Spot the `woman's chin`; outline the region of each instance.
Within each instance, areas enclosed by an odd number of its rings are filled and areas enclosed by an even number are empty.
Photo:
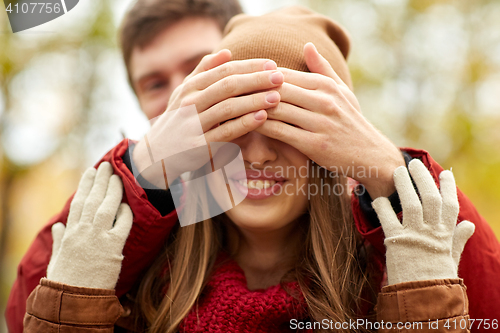
[[[234,208],[226,212],[226,214],[237,227],[248,230],[263,231],[269,231],[279,229],[285,226],[294,220],[294,214],[287,214],[281,209],[277,205],[273,205],[256,207],[246,204],[245,201]]]

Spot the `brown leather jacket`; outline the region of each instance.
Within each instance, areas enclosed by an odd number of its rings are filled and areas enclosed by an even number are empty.
[[[377,322],[379,326],[374,325],[374,331],[383,332],[417,333],[470,332],[467,328],[469,322],[467,293],[462,279],[438,279],[434,280],[407,282],[384,287],[378,296],[377,311]],[[37,287],[30,295],[27,301],[27,310],[24,320],[24,332],[30,333],[51,332],[68,333],[99,333],[119,331],[124,332],[133,332],[128,319],[133,316],[129,307],[121,305],[113,290],[82,288],[65,285],[43,278]]]

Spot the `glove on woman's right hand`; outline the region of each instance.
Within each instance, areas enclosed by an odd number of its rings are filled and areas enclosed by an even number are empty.
[[[451,171],[443,171],[440,175],[440,191],[436,186],[433,177],[421,161],[414,159],[409,164],[408,168],[415,182],[421,197],[421,202],[414,188],[407,169],[403,167],[397,168],[394,173],[394,181],[400,198],[403,211],[403,224],[401,224],[388,199],[381,197],[373,201],[372,205],[377,213],[385,235],[387,273],[389,285],[403,282],[434,279],[457,278],[459,260],[465,244],[474,231],[474,224],[468,221],[464,221],[456,225],[459,209],[459,205],[454,177]]]
[[[52,255],[47,270],[47,279],[74,286],[81,287],[107,289],[114,289],[118,279],[123,258],[122,251],[132,225],[133,218],[129,205],[121,203],[123,192],[123,186],[119,176],[113,175],[113,170],[109,162],[102,162],[98,169],[90,168],[83,175],[76,193],[71,204],[66,227],[60,222],[52,225],[53,247]]]

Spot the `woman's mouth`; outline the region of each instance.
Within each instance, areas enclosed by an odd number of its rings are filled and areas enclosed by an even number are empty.
[[[283,177],[267,172],[263,172],[252,170],[247,170],[244,174],[234,175],[230,178],[234,183],[236,188],[240,191],[242,195],[249,199],[266,199],[279,193],[283,185],[288,180]]]
[[[248,188],[249,189],[260,189],[260,190],[269,188],[276,184],[276,181],[272,180],[239,180],[238,182],[244,187]]]

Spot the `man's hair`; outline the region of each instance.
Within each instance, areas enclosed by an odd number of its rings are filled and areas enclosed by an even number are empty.
[[[153,41],[154,38],[166,28],[183,19],[190,17],[197,17],[212,18],[220,27],[222,31],[229,20],[235,15],[242,13],[242,10],[238,0],[137,0],[125,16],[120,31],[120,42],[125,64],[127,69],[129,80],[131,79],[129,64],[132,52],[135,47],[143,48]]]

